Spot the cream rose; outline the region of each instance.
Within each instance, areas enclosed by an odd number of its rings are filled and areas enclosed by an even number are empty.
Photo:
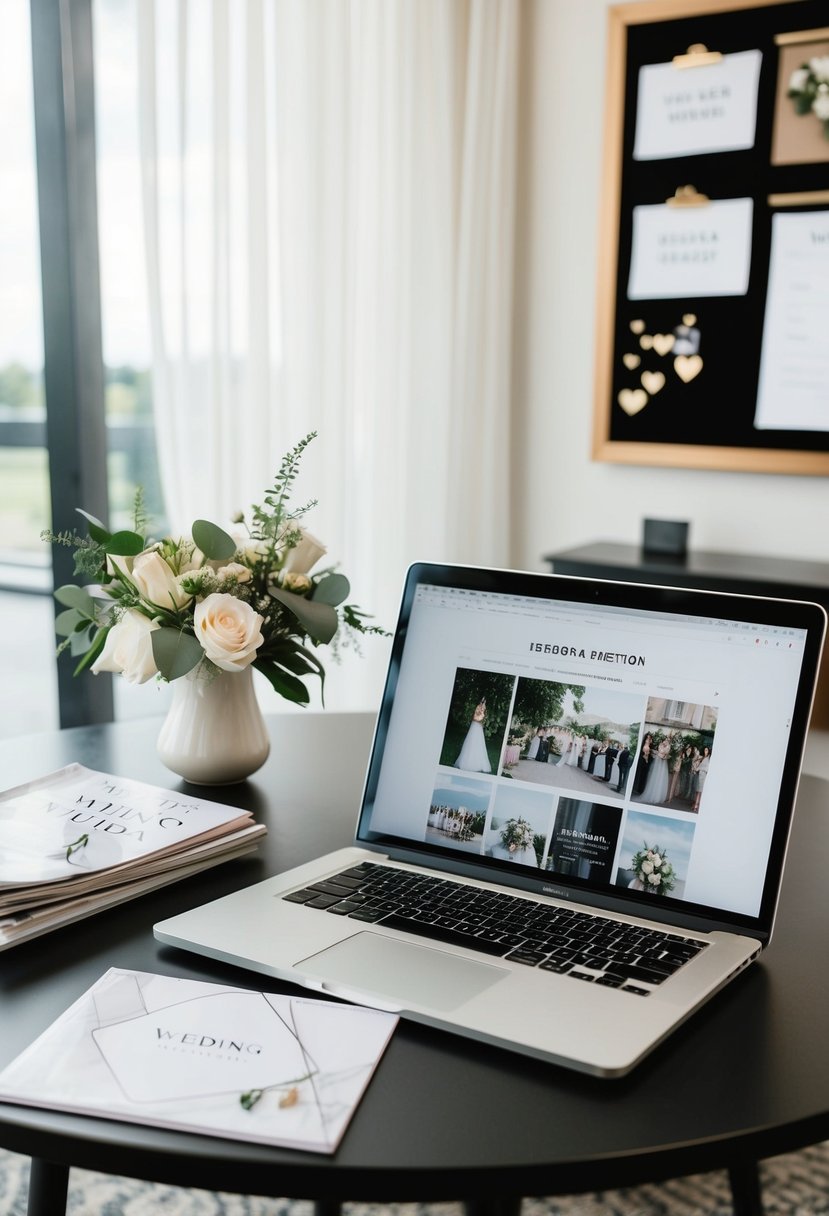
[[[251,608],[249,604],[228,593],[212,593],[196,606],[194,612],[195,635],[205,652],[206,657],[223,670],[232,671],[242,670],[254,661],[258,647],[262,645],[264,639],[261,632],[263,618]]]
[[[298,544],[287,551],[282,569],[284,573],[290,572],[298,574],[307,574],[315,564],[327,551],[324,545],[320,542],[309,532],[303,528],[299,528],[301,536]]]
[[[302,574],[291,571],[283,574],[282,585],[285,590],[293,592],[297,594],[305,594],[310,590],[312,585],[311,580],[306,574]]]
[[[158,552],[150,550],[139,554],[134,561],[131,574],[132,581],[143,598],[153,604],[166,609],[178,609],[186,605],[193,597],[180,586],[180,576],[176,576],[168,564]]]
[[[234,577],[239,584],[250,581],[252,576],[249,567],[237,562],[230,562],[229,564],[222,566],[216,571],[217,577],[220,580]]]
[[[646,860],[644,860],[641,865],[641,872],[647,875],[652,874],[654,867],[653,862]]]
[[[152,650],[151,632],[159,628],[158,623],[148,618],[135,609],[130,609],[109,629],[102,652],[90,668],[95,675],[105,671],[120,673],[129,684],[142,684],[158,673]]]

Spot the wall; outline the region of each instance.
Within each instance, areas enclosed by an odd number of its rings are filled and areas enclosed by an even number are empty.
[[[545,569],[544,553],[599,538],[638,542],[644,516],[689,519],[693,547],[829,560],[829,479],[618,466],[590,460],[593,393],[596,242],[601,184],[607,0],[525,0],[523,40],[522,159],[519,184],[518,285],[515,327],[514,519],[512,561],[524,569]]]

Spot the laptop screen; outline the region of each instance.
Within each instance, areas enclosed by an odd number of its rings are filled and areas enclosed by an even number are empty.
[[[358,832],[360,840],[468,875],[485,875],[523,888],[667,919],[671,912],[699,913],[718,923],[759,928],[770,921],[776,899],[823,630],[824,612],[814,605],[568,578],[421,565],[409,571]]]

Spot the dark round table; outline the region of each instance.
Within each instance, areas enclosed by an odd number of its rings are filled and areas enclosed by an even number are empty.
[[[513,1210],[522,1197],[616,1188],[721,1168],[729,1169],[738,1212],[760,1212],[756,1160],[829,1139],[829,973],[824,960],[829,931],[829,901],[824,896],[829,848],[829,783],[807,775],[802,782],[774,941],[761,959],[706,1005],[625,1079],[595,1079],[402,1020],[335,1154],[326,1156],[0,1104],[0,1145],[33,1158],[29,1216],[52,1216],[64,1206],[70,1165],[184,1186],[313,1200],[323,1212],[343,1201],[464,1201],[471,1210]],[[4,1066],[111,966],[277,991],[287,989],[276,981],[162,945],[151,934],[155,922],[351,841],[371,738],[372,714],[285,713],[269,718],[273,749],[265,768],[241,786],[200,790],[204,796],[250,808],[270,829],[258,855],[228,863],[0,954],[0,1067]],[[101,770],[196,793],[161,766],[154,751],[160,720],[149,719],[13,739],[0,745],[4,788],[76,761]]]

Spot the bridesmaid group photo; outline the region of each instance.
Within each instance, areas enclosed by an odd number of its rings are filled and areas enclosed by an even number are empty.
[[[502,765],[502,775],[537,784],[552,785],[585,795],[624,798],[628,788],[642,711],[642,696],[600,688],[520,677],[518,681]]]
[[[648,701],[640,748],[636,760],[632,792],[633,800],[652,805],[695,814],[699,812],[713,756],[717,711],[712,707],[688,702],[651,697]]]

